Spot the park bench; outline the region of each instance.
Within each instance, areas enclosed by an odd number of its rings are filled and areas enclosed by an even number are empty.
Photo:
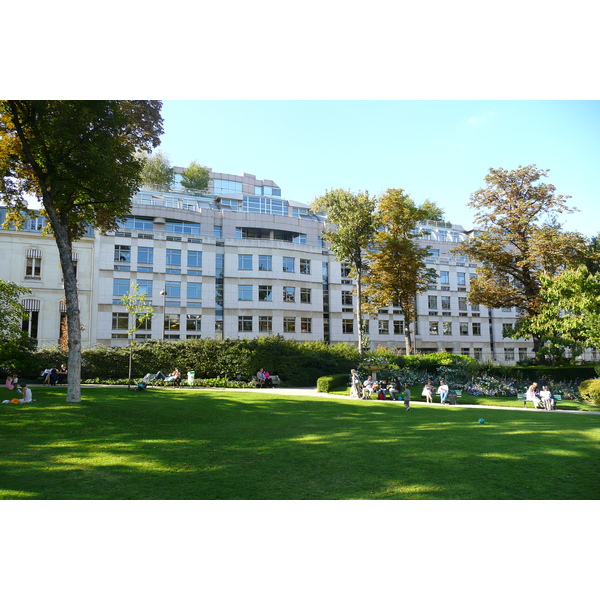
[[[517,399],[523,401],[523,407],[526,408],[527,404],[527,402],[532,402],[533,404],[533,401],[526,397],[526,394],[522,393],[518,393],[517,395]],[[554,403],[556,404],[562,401],[562,395],[560,394],[552,394],[552,398],[554,399]]]
[[[252,378],[252,382],[256,388],[257,387],[261,388],[265,387],[263,381],[258,379],[255,375]],[[277,375],[273,375],[270,377],[271,381],[272,387],[277,387],[281,382],[280,378]]]

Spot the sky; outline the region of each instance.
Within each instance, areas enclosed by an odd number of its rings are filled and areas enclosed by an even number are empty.
[[[172,165],[184,167],[196,161],[218,172],[235,174],[250,173],[261,179],[272,179],[282,188],[282,197],[308,204],[329,189],[342,188],[357,192],[363,189],[379,196],[389,188],[403,188],[417,204],[430,199],[444,210],[446,219],[467,229],[473,226],[474,211],[467,206],[472,193],[485,186],[484,179],[490,168],[514,169],[531,164],[550,172],[541,181],[555,185],[557,194],[570,197],[567,205],[580,211],[558,217],[566,230],[580,232],[589,237],[598,234],[600,226],[597,220],[600,197],[600,102],[568,100],[477,101],[445,100],[166,100],[163,105],[164,133],[159,150],[168,155]]]

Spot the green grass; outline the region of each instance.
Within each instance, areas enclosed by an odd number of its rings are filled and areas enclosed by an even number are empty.
[[[600,416],[595,415],[414,405],[407,413],[401,403],[384,403],[336,398],[315,398],[237,391],[152,389],[144,393],[133,393],[123,388],[83,388],[81,404],[65,404],[65,388],[34,388],[34,405],[0,405],[0,499],[600,499]]]

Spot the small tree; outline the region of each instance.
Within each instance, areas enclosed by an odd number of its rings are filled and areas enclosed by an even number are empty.
[[[138,284],[132,282],[130,285],[130,292],[122,296],[122,303],[129,315],[129,322],[130,326],[128,330],[129,342],[129,360],[128,383],[128,388],[130,390],[132,373],[132,354],[134,342],[133,336],[145,321],[151,318],[154,311],[152,305],[147,300],[147,292],[141,292]]]
[[[0,279],[0,364],[11,370],[16,369],[19,358],[33,349],[33,342],[22,328],[22,321],[27,313],[20,301],[20,295],[32,293],[29,289],[11,282]]]
[[[194,161],[192,161],[186,170],[184,170],[181,180],[181,184],[188,192],[200,194],[208,190],[210,181],[210,170]]]
[[[360,192],[356,194],[340,189],[330,191],[314,200],[312,208],[315,212],[324,211],[330,225],[323,237],[330,245],[333,252],[338,260],[349,263],[352,268],[352,273],[355,278],[357,305],[356,316],[358,336],[358,346],[360,357],[364,352],[364,337],[362,312],[362,279],[367,267],[364,254],[372,240],[378,227],[378,223],[375,213],[376,198],[369,196],[368,192]]]
[[[159,191],[170,191],[174,184],[175,178],[175,174],[167,155],[159,151],[153,154],[145,155],[143,159],[142,180],[145,185],[150,188]]]

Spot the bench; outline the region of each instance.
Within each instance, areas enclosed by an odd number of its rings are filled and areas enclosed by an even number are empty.
[[[255,376],[252,377],[252,381],[251,383],[255,385],[253,386],[260,388],[267,387],[269,386],[264,386],[264,381],[260,380]],[[273,375],[270,377],[271,381],[272,387],[277,387],[281,382],[280,378],[276,375]]]
[[[523,407],[526,408],[527,402],[532,402],[533,404],[533,401],[528,398],[527,398],[526,394],[522,393],[518,393],[516,398],[520,401],[523,400]],[[554,394],[550,397],[554,400],[554,404],[556,404],[562,401],[562,395],[560,394]]]

